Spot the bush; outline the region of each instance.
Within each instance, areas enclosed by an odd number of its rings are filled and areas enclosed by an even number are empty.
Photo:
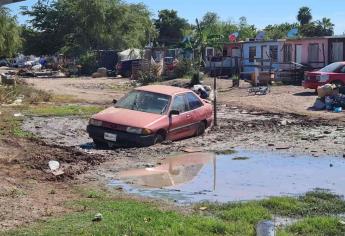
[[[190,61],[184,60],[182,60],[177,63],[177,64],[174,71],[177,78],[181,78],[187,75],[189,75],[193,73],[193,69]]]
[[[87,75],[91,75],[93,73],[98,69],[98,65],[97,56],[95,52],[90,52],[90,51],[80,56],[79,61],[80,66],[81,64],[81,74]]]

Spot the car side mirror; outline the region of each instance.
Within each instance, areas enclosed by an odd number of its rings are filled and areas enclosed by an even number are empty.
[[[117,104],[118,101],[115,99],[113,99],[112,103],[115,104]]]
[[[179,111],[175,110],[171,110],[169,114],[169,117],[172,117],[174,115],[178,115],[181,113]]]

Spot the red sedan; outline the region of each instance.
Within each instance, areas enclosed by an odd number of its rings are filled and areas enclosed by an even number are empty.
[[[96,145],[102,146],[106,144],[110,146],[118,145],[135,145],[146,146],[155,144],[167,139],[172,141],[203,134],[206,128],[210,126],[213,120],[213,111],[212,106],[208,101],[200,99],[195,93],[190,90],[170,86],[152,85],[138,88],[130,92],[121,99],[113,106],[93,116],[90,120],[87,129],[89,135],[93,140]]]
[[[325,84],[334,84],[340,86],[344,86],[345,84],[345,62],[337,62],[329,65],[318,71],[308,72],[307,71],[306,77],[303,83],[304,88],[309,89],[316,89],[320,86],[324,85]]]

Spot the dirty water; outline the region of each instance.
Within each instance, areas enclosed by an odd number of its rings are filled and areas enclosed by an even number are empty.
[[[240,151],[230,155],[217,155],[205,153],[195,153],[169,158],[156,167],[121,172],[108,183],[112,187],[122,187],[127,193],[170,200],[180,203],[192,203],[202,201],[215,201],[220,202],[254,200],[274,196],[295,196],[316,189],[325,189],[340,195],[345,195],[345,159],[336,157],[328,157],[318,158],[306,156],[298,156],[274,153],[245,151]]]

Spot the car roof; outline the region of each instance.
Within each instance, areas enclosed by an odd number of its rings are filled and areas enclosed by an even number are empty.
[[[158,93],[172,96],[173,95],[180,93],[191,92],[191,90],[178,87],[162,85],[148,85],[150,86],[145,86],[137,88],[135,89],[138,90],[150,92]]]

